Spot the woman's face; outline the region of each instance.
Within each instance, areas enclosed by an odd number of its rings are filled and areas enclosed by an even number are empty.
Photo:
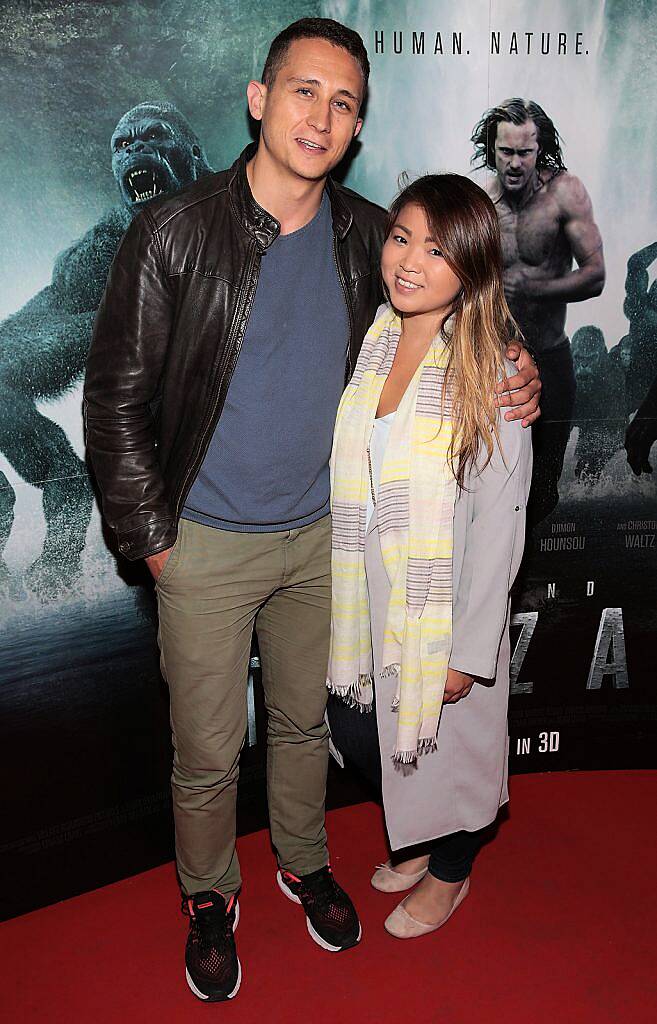
[[[388,289],[393,307],[406,316],[442,313],[448,313],[461,288],[461,283],[443,257],[438,240],[432,238],[423,209],[415,204],[403,206],[383,247],[381,261],[382,276]]]

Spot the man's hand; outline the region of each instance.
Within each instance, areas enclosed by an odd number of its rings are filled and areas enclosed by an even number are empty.
[[[520,263],[505,269],[503,279],[505,297],[509,303],[526,298],[531,296],[532,284],[532,280],[526,268]]]
[[[512,342],[508,347],[506,353],[507,358],[517,363],[518,372],[510,378],[505,378],[496,385],[497,403],[500,407],[510,406],[515,407],[504,415],[507,421],[522,418],[522,426],[527,427],[540,416],[539,398],[542,385],[536,364],[525,347],[518,342]]]
[[[155,581],[157,581],[163,570],[173,549],[173,546],[169,548],[150,556],[145,557],[145,561]]]
[[[448,668],[446,684],[444,694],[444,703],[454,704],[464,697],[468,695],[474,683],[474,678],[471,676],[454,669]]]

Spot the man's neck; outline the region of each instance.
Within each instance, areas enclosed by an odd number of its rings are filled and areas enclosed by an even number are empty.
[[[310,181],[298,177],[275,163],[261,142],[251,161],[247,164],[246,171],[250,187],[256,202],[280,223],[282,235],[289,234],[303,227],[313,219],[320,206],[326,178]]]

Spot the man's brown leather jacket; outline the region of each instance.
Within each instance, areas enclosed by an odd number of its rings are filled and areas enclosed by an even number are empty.
[[[183,193],[149,205],[131,224],[116,255],[96,319],[85,379],[84,401],[87,447],[101,495],[104,517],[117,535],[119,551],[132,560],[169,548],[176,539],[179,513],[202,462],[221,412],[253,304],[262,255],[280,232],[280,224],[255,202],[248,184],[245,165],[256,149],[250,145],[230,169],[205,177]],[[385,229],[385,211],[329,179],[327,186],[332,209],[335,255],[349,316],[350,336],[347,376],[351,374],[365,333],[382,298],[378,263]]]

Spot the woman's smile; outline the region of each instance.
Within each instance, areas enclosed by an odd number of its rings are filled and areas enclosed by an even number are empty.
[[[419,283],[415,283],[406,278],[396,274],[395,279],[396,286],[406,291],[411,291],[422,287]]]

